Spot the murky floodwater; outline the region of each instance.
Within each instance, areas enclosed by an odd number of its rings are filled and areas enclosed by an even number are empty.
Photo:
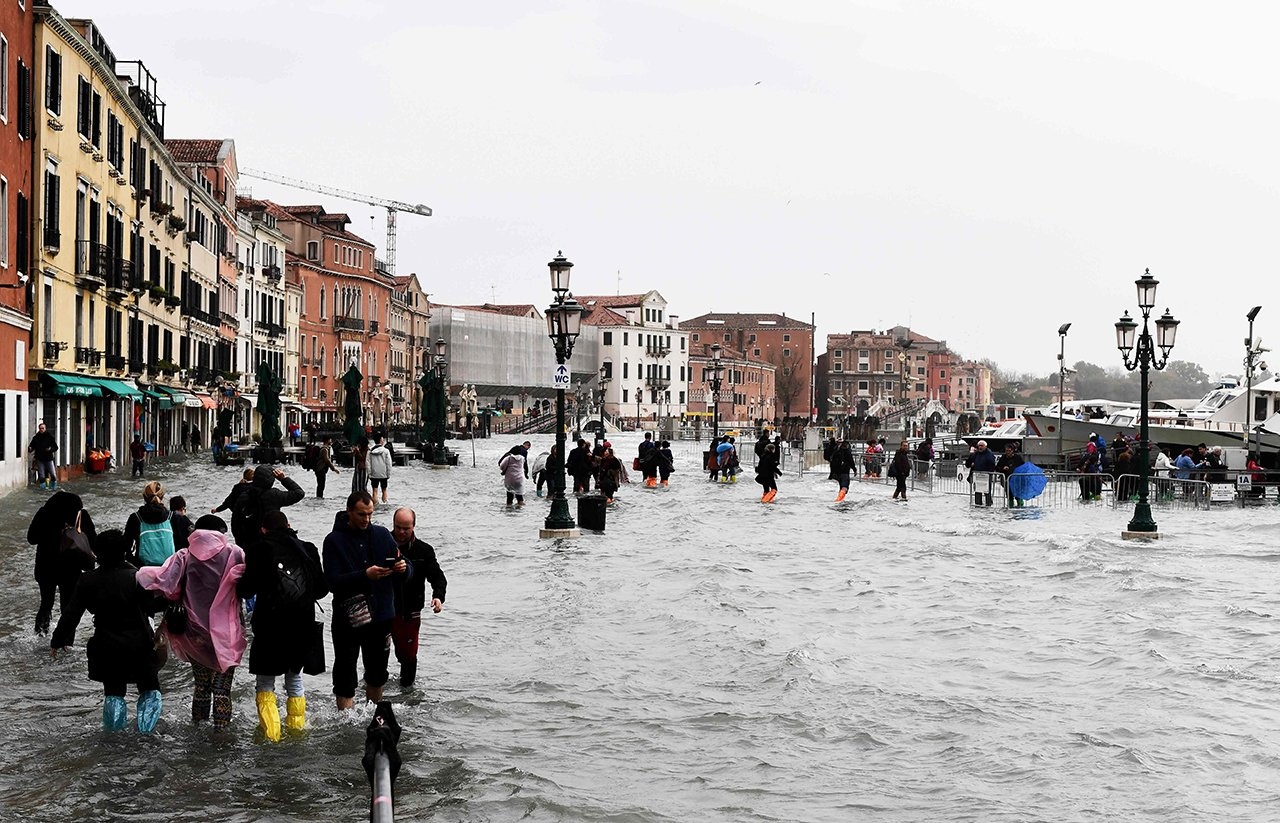
[[[435,545],[450,582],[446,611],[425,621],[419,692],[387,686],[404,728],[398,819],[451,821],[565,821],[1274,820],[1280,791],[1275,624],[1280,510],[1156,513],[1169,539],[1148,546],[1118,540],[1128,514],[1107,509],[970,511],[962,497],[920,496],[897,506],[886,487],[855,487],[839,508],[823,473],[781,478],[778,503],[762,507],[756,485],[709,486],[685,457],[668,491],[624,487],[605,533],[558,545],[536,538],[546,505],[532,497],[526,510],[505,510],[496,460],[515,438],[478,442],[477,465],[443,472],[416,465],[395,472],[391,496],[419,510],[419,534]],[[0,740],[0,814],[6,820],[356,821],[367,815],[367,789],[359,761],[369,711],[342,716],[332,708],[328,675],[307,679],[313,727],[307,739],[255,745],[252,682],[246,666],[237,676],[234,732],[221,736],[189,724],[190,675],[174,662],[162,673],[166,704],[157,736],[101,734],[99,685],[86,680],[83,625],[75,652],[52,660],[30,632],[37,598],[25,528],[44,495],[24,490],[4,498],[0,518]],[[176,459],[154,472],[195,511],[216,505],[239,472]],[[101,527],[124,524],[142,485],[116,476],[74,483]],[[320,543],[340,502],[307,499],[289,511],[303,536]],[[636,441],[622,436],[614,442],[629,459]]]

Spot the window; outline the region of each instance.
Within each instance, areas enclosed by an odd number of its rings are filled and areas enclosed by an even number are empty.
[[[755,348],[754,350],[753,348],[753,356],[756,357],[760,357],[761,355],[761,351],[759,348]]]
[[[623,365],[622,376],[624,379],[628,377],[628,363],[624,361]]]
[[[0,119],[7,123],[9,115],[9,88],[8,65],[9,52],[7,39],[0,34]]]
[[[863,393],[869,391],[869,381],[858,381],[858,392]]]
[[[17,63],[17,88],[18,92],[17,111],[17,131],[20,139],[28,139],[32,134],[32,87],[31,70],[20,59]]]
[[[47,111],[56,116],[61,115],[61,55],[50,46],[46,46],[46,52],[45,103]]]
[[[699,342],[700,338],[699,333],[691,333],[691,342]]]
[[[49,248],[60,248],[59,213],[60,181],[57,162],[49,158],[46,165],[45,182],[44,245]]]
[[[628,332],[623,332],[622,341],[622,345],[624,346],[628,345]]]
[[[0,176],[0,267],[7,268],[9,263],[8,253],[9,243],[8,182],[4,177]]]
[[[318,261],[320,256],[319,243],[318,241],[308,241],[306,245],[306,256],[309,261]],[[323,317],[323,298],[322,300],[321,314]]]
[[[628,402],[628,390],[624,388],[622,391],[622,395],[621,402],[624,403]]]
[[[783,343],[787,343],[791,342],[791,335],[789,334],[784,334],[783,337]]]

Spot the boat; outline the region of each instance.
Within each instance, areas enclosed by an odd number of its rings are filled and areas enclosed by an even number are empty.
[[[984,440],[989,448],[997,453],[1002,452],[1006,445],[1014,445],[1016,450],[1020,452],[1025,451],[1024,440],[1027,434],[1028,423],[1025,418],[1001,420],[987,423],[971,434],[964,435],[960,438],[970,447],[976,447],[978,440]]]
[[[1280,380],[1272,376],[1248,390],[1233,380],[1222,381],[1189,408],[1186,401],[1157,401],[1149,404],[1148,425],[1149,439],[1167,450],[1175,451],[1203,444],[1209,447],[1246,448],[1245,408],[1250,392],[1255,407],[1250,423],[1280,414]],[[1061,435],[1062,453],[1083,449],[1094,433],[1111,443],[1119,432],[1132,440],[1138,437],[1141,412],[1137,404],[1117,404],[1118,408],[1105,416],[1082,419],[1063,416],[1059,422],[1056,408],[1024,412],[1028,435],[1055,441]],[[1256,429],[1254,439],[1263,454],[1280,453],[1280,434],[1264,426],[1251,425]],[[1086,406],[1097,401],[1080,401]],[[1271,413],[1259,415],[1260,410]]]

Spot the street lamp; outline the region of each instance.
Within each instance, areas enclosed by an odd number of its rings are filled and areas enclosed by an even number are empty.
[[[1057,451],[1060,459],[1062,459],[1063,449],[1063,417],[1064,391],[1066,371],[1065,362],[1065,337],[1072,323],[1065,323],[1060,326],[1058,332],[1060,339],[1060,352],[1058,356],[1059,366],[1058,420],[1057,429]]]
[[[1149,329],[1150,315],[1155,303],[1157,281],[1148,270],[1136,282],[1139,308],[1143,317],[1141,335],[1137,334],[1138,324],[1126,311],[1115,325],[1117,345],[1122,354],[1125,367],[1128,371],[1138,370],[1140,374],[1140,422],[1138,462],[1138,501],[1127,531],[1122,532],[1122,539],[1158,537],[1157,526],[1152,517],[1148,497],[1148,484],[1150,472],[1148,416],[1149,370],[1164,370],[1175,341],[1177,327],[1180,323],[1167,311],[1155,321],[1156,335],[1154,342]]]
[[[722,348],[718,342],[711,346],[711,362],[709,383],[711,391],[713,410],[713,416],[712,449],[718,438],[718,418],[719,394],[722,384],[722,379],[724,368],[722,361]]]
[[[596,433],[594,440],[594,445],[597,445],[604,440],[605,420],[605,407],[606,385],[611,379],[605,365],[602,365],[599,374],[600,396],[600,425]]]
[[[914,342],[908,337],[903,337],[897,341],[903,351],[899,355],[899,359],[902,366],[900,394],[900,404],[903,417],[903,438],[909,437],[911,432],[909,418],[907,413],[906,396],[910,366],[908,353]]]
[[[574,343],[580,332],[584,308],[568,293],[571,264],[560,251],[548,265],[555,299],[546,312],[548,334],[555,347],[557,366],[563,366],[570,357]],[[580,533],[570,512],[564,491],[566,483],[565,474],[566,439],[565,430],[565,387],[559,383],[557,390],[556,459],[553,466],[548,467],[554,474],[554,490],[551,496],[551,508],[539,537],[576,537]]]
[[[449,400],[449,395],[446,377],[447,373],[445,353],[447,348],[447,342],[442,338],[438,338],[435,343],[435,366],[436,376],[441,393],[440,412],[441,416],[437,433],[437,441],[436,446],[433,450],[433,464],[439,466],[447,466],[449,462],[445,448],[445,437]]]
[[[1254,371],[1262,354],[1268,350],[1261,347],[1261,340],[1255,342],[1253,335],[1253,324],[1255,319],[1262,307],[1257,305],[1246,314],[1249,326],[1248,335],[1245,340],[1246,352],[1245,364],[1247,391],[1246,397],[1244,435],[1246,454],[1249,454],[1251,438],[1252,387]]]

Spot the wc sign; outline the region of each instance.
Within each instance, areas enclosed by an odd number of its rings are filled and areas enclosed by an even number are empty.
[[[558,364],[553,372],[551,388],[557,390],[563,390],[568,391],[571,387],[570,372],[568,366],[564,364]]]

